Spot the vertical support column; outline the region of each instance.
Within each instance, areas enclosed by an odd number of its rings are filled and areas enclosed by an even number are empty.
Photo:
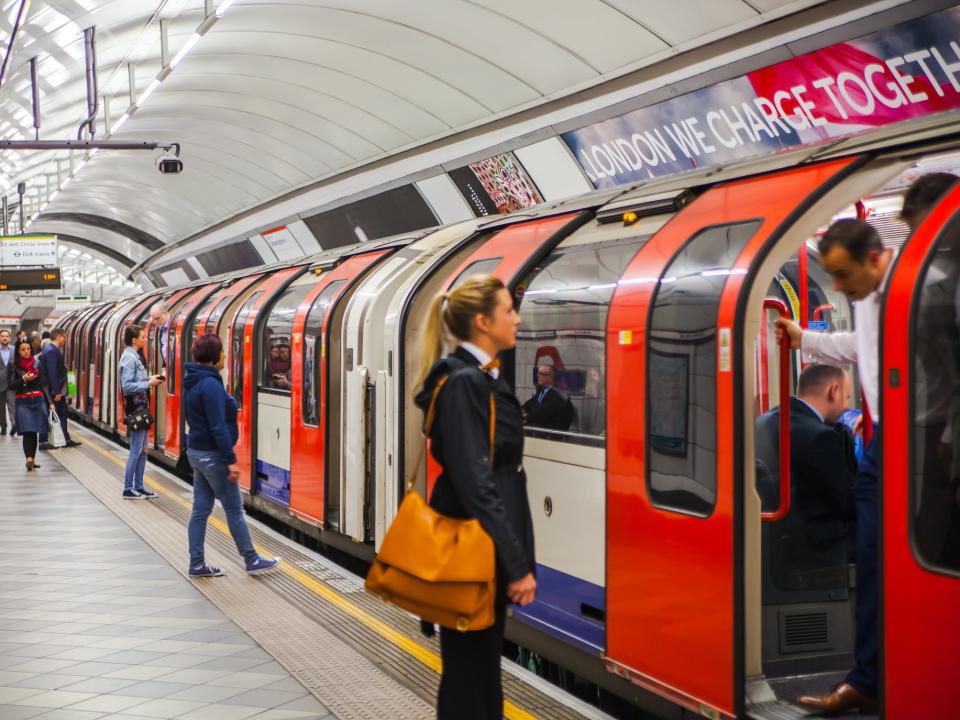
[[[133,63],[129,63],[128,67],[129,101],[129,105],[133,105],[136,100],[136,78],[135,67]]]
[[[9,235],[8,218],[8,200],[6,195],[3,195],[2,200],[2,227],[3,235],[5,236]]]
[[[159,23],[160,35],[160,50],[161,66],[162,68],[166,67],[169,63],[170,58],[169,53],[168,33],[169,25],[169,20],[165,19],[160,19]]]
[[[808,248],[805,240],[798,255],[798,278],[799,310],[800,314],[799,323],[802,328],[807,329],[809,320],[808,283]]]
[[[39,141],[39,131],[41,126],[38,69],[38,58],[34,57],[29,60],[30,66],[30,71],[33,120],[33,126],[35,130],[35,138]]]

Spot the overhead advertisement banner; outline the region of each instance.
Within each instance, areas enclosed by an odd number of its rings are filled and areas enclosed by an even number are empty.
[[[611,187],[730,162],[852,134],[856,132],[960,107],[960,7],[950,9],[798,57],[701,90],[561,135],[596,188]]]
[[[0,266],[5,267],[28,266],[56,266],[58,262],[58,241],[56,236],[46,235],[25,235],[21,236],[0,236]]]
[[[521,210],[543,202],[543,198],[512,153],[504,153],[452,171],[448,174],[478,217]]]

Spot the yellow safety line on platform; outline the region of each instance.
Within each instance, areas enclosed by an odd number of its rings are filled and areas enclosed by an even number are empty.
[[[408,637],[353,603],[341,594],[308,574],[286,563],[281,563],[277,569],[289,577],[329,602],[436,672],[441,672],[441,658],[433,651]],[[535,716],[505,699],[504,704],[504,716],[509,720],[537,720]],[[149,479],[144,478],[148,485],[154,490],[187,509],[192,509],[192,504]],[[124,467],[126,463],[95,442],[91,441],[88,434],[87,445],[119,466]],[[230,537],[227,524],[211,514],[208,522],[225,536]],[[267,554],[265,550],[255,544],[254,546],[258,553]]]

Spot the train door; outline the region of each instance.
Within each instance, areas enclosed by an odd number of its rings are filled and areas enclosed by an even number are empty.
[[[257,323],[260,335],[253,367],[257,387],[253,416],[254,422],[256,491],[261,497],[289,507],[291,499],[291,467],[292,395],[294,356],[294,323],[299,311],[308,307],[307,298],[321,281],[314,273],[308,273],[294,281],[277,295],[261,312],[267,316],[263,322]]]
[[[217,289],[218,285],[207,285],[192,292],[180,308],[170,326],[167,344],[166,380],[165,427],[164,451],[169,458],[177,461],[181,456],[182,444],[181,439],[183,423],[180,387],[183,374],[183,368],[190,351],[190,331],[193,315],[202,303]]]
[[[267,324],[258,322],[267,304],[279,290],[301,271],[302,267],[281,269],[266,276],[257,286],[257,290],[242,306],[233,326],[231,337],[231,367],[230,380],[234,397],[238,405],[238,417],[239,439],[235,447],[240,473],[240,485],[252,494],[258,490],[251,464],[254,455],[257,438],[254,434],[258,428],[254,417],[258,410],[254,403],[254,392],[259,376],[259,337],[254,341],[258,327]]]
[[[885,717],[892,720],[957,716],[956,668],[960,641],[960,407],[960,335],[958,321],[960,291],[960,188],[953,188],[928,215],[903,250],[890,277],[882,322],[881,380],[882,402],[882,567],[883,697]]]
[[[621,389],[609,397],[607,408],[607,589],[606,662],[609,669],[680,705],[710,717],[737,717],[743,714],[745,676],[761,674],[759,646],[759,497],[745,490],[744,454],[737,429],[748,396],[752,428],[753,383],[744,384],[740,374],[743,329],[736,324],[743,280],[759,251],[795,220],[795,209],[807,206],[852,166],[848,159],[730,182],[707,190],[659,230],[632,260],[616,289],[608,320],[608,385]]]
[[[310,523],[322,526],[326,524],[327,493],[325,480],[328,455],[327,430],[330,425],[328,414],[328,382],[331,374],[340,375],[339,356],[332,356],[327,350],[334,308],[350,285],[387,251],[377,251],[352,256],[319,277],[320,281],[306,297],[294,322],[293,335],[293,356],[294,366],[290,423],[297,450],[290,459],[291,483],[290,509],[298,517]]]
[[[182,288],[163,300],[170,316],[165,324],[155,323],[151,320],[147,328],[149,341],[147,350],[148,366],[148,374],[165,374],[172,335],[173,322],[182,301],[194,288]],[[166,406],[169,390],[164,382],[152,391],[155,422],[150,428],[153,432],[152,447],[160,450],[159,458],[163,456],[163,447],[166,437]]]

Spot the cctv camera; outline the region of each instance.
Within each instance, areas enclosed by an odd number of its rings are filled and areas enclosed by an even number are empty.
[[[160,156],[157,162],[157,167],[162,174],[177,174],[181,172],[183,168],[183,164],[177,156],[166,152],[164,155]]]

